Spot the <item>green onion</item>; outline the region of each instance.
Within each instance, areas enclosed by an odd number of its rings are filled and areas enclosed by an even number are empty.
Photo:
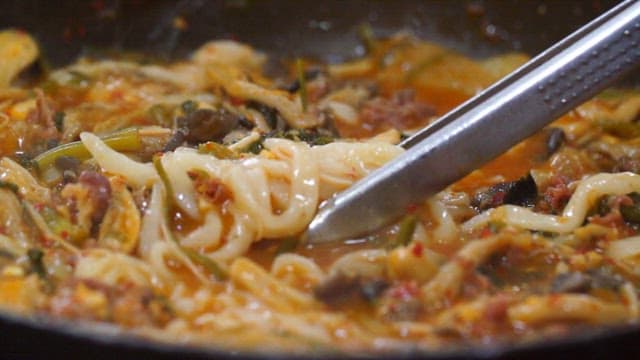
[[[79,233],[74,225],[68,220],[57,213],[56,210],[48,206],[44,206],[42,210],[39,212],[47,225],[51,231],[65,240],[70,240],[74,242],[78,242],[82,236],[78,236]]]
[[[55,113],[53,118],[55,126],[58,131],[59,132],[63,132],[64,128],[64,124],[65,114],[64,112],[59,111]]]
[[[640,125],[634,122],[630,122],[616,121],[608,119],[602,119],[597,123],[604,131],[608,133],[625,139],[629,139],[634,138],[640,136]]]
[[[377,42],[372,28],[369,23],[365,23],[358,27],[358,34],[363,43],[368,54],[370,54],[374,52],[377,46]]]
[[[210,142],[203,143],[198,146],[198,152],[202,154],[207,154],[212,155],[219,159],[236,159],[239,157],[237,153],[230,149],[228,147],[218,143],[210,141]]]
[[[161,160],[161,155],[157,155],[153,157],[152,162],[162,182],[165,187],[166,193],[166,204],[165,208],[168,213],[169,206],[174,204],[174,198],[175,200],[173,188],[170,183],[168,175],[162,165]]]
[[[296,65],[297,77],[300,87],[299,88],[299,95],[301,100],[302,106],[303,111],[306,111],[308,107],[308,97],[306,85],[306,80],[304,68],[304,61],[299,57],[296,61]]]
[[[637,94],[633,91],[628,90],[624,89],[610,88],[606,89],[596,96],[596,98],[604,100],[624,100],[631,96]]]
[[[221,281],[227,279],[228,275],[215,261],[200,253],[192,249],[184,247],[179,245],[179,247],[188,258],[193,262],[198,264],[204,268],[213,275],[216,279]]]
[[[221,281],[228,278],[228,274],[213,260],[192,249],[188,248],[182,246],[170,230],[168,232],[168,236],[189,259],[195,263],[201,266],[213,275],[216,279]],[[164,218],[166,223],[170,224],[170,213],[169,208],[174,202],[174,192],[169,180],[168,176],[160,160],[162,156],[154,156],[153,160],[153,164],[166,190],[166,194],[164,210]]]
[[[173,119],[172,116],[172,109],[165,105],[159,104],[155,104],[148,109],[148,114],[153,120],[156,124],[165,127],[171,127]]]
[[[47,274],[46,269],[43,262],[44,252],[40,249],[36,248],[32,248],[27,251],[27,256],[32,270],[42,279],[47,279]]]
[[[417,223],[417,215],[407,215],[400,221],[398,231],[395,238],[386,245],[390,248],[394,248],[400,246],[405,246],[409,244],[414,234]]]
[[[637,224],[640,224],[640,194],[636,193],[632,193],[628,195],[633,199],[633,205],[620,205],[620,212],[623,217],[625,221]]]
[[[264,148],[264,147],[263,143],[265,139],[263,135],[259,139],[248,145],[244,152],[246,152],[258,155]]]
[[[13,192],[14,194],[19,195],[19,187],[15,184],[10,182],[2,181],[0,179],[0,189],[7,189]]]
[[[58,146],[37,156],[34,161],[39,171],[43,172],[48,168],[54,165],[57,158],[64,156],[74,157],[79,160],[84,160],[90,158],[90,153],[82,143],[81,141],[77,141]],[[106,145],[117,151],[132,151],[139,150],[142,146],[137,128],[128,128],[109,135],[102,138]]]
[[[282,239],[279,245],[276,250],[276,255],[279,255],[284,253],[288,253],[294,251],[297,247],[300,241],[301,240],[297,237],[289,237]]]

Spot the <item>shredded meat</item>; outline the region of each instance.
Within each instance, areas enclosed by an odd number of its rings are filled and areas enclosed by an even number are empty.
[[[435,109],[428,105],[415,100],[415,94],[413,90],[403,90],[397,92],[390,98],[376,97],[364,103],[360,111],[360,119],[362,123],[362,127],[371,131],[371,133],[377,133],[392,127],[398,129],[409,129],[425,125],[429,117],[435,115]]]
[[[90,196],[93,202],[94,207],[94,211],[92,215],[92,221],[95,223],[99,223],[104,216],[108,207],[111,196],[111,187],[109,181],[105,176],[94,171],[83,171],[80,175],[78,180],[80,184],[88,187]]]
[[[129,284],[111,286],[92,280],[69,279],[58,286],[55,292],[43,309],[53,315],[73,319],[81,319],[97,321],[113,321],[126,327],[147,326],[164,326],[173,316],[170,308],[164,299],[153,294],[152,290]]]
[[[233,199],[233,194],[230,189],[217,179],[211,178],[205,174],[192,171],[188,173],[188,174],[193,181],[196,192],[213,204],[222,204],[227,201]]]
[[[507,311],[510,304],[513,300],[511,296],[503,293],[498,293],[495,297],[491,298],[484,309],[483,318],[485,318],[489,324],[501,323],[507,320]]]
[[[609,210],[606,214],[599,214],[589,217],[588,222],[617,229],[623,234],[629,236],[635,234],[635,232],[626,222],[621,212],[620,207],[623,206],[629,206],[634,205],[633,199],[626,195],[622,195],[618,196],[612,196],[608,198],[607,203]]]
[[[537,210],[556,214],[561,213],[573,192],[568,186],[570,182],[568,178],[561,176],[554,176],[550,181],[549,185],[542,193],[542,198],[537,205]]]
[[[20,151],[31,154],[40,153],[57,144],[60,139],[60,134],[55,125],[54,118],[55,111],[52,103],[44,94],[41,89],[35,89],[36,99],[36,107],[28,113],[25,121],[15,124],[14,131],[19,134],[22,139],[19,143],[21,147]]]
[[[386,291],[382,299],[382,303],[379,309],[379,316],[390,321],[412,321],[417,319],[423,312],[424,308],[422,303],[419,298],[419,288],[416,282],[412,281],[406,281],[394,285]]]
[[[640,159],[632,157],[626,156],[622,156],[617,162],[613,169],[613,172],[620,172],[629,171],[640,175]]]

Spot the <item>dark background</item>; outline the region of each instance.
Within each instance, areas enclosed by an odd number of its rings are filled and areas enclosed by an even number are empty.
[[[312,56],[329,61],[336,61],[362,53],[355,30],[360,24],[367,23],[373,27],[377,36],[386,36],[400,30],[409,30],[423,38],[441,43],[475,56],[484,56],[514,49],[536,54],[553,43],[612,6],[618,2],[601,0],[565,1],[482,0],[474,1],[332,0],[324,1],[226,0],[184,0],[180,1],[158,0],[98,0],[76,1],[19,0],[12,1],[1,0],[0,27],[17,27],[27,30],[39,39],[47,54],[55,65],[64,65],[89,48],[101,47],[150,52],[166,57],[183,56],[204,42],[214,38],[228,38],[247,42],[258,48],[279,56]],[[182,17],[187,25],[183,30],[173,26],[175,17]]]

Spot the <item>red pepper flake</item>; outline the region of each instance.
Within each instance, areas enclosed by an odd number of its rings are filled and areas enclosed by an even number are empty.
[[[62,231],[61,231],[60,235],[63,239],[67,240],[69,239],[69,235],[68,231],[64,230]]]
[[[48,248],[53,246],[55,242],[51,239],[43,235],[41,235],[40,238],[40,242],[44,247]]]
[[[117,89],[110,93],[110,99],[114,101],[119,101],[124,99],[124,94],[122,90],[118,89]]]
[[[421,257],[423,254],[423,247],[422,243],[415,243],[415,244],[412,249],[412,254],[417,257]]]
[[[491,236],[493,233],[491,229],[487,226],[488,227],[483,228],[482,232],[480,234],[480,238],[485,238]]]
[[[416,212],[418,208],[418,205],[414,203],[411,204],[410,204],[406,207],[406,211],[408,214],[412,214]]]
[[[35,210],[39,212],[43,211],[43,210],[45,206],[45,204],[43,203],[36,203],[34,206]]]
[[[561,294],[550,294],[548,298],[548,302],[549,306],[559,306],[562,299],[562,298]]]
[[[245,104],[245,100],[241,98],[234,97],[230,97],[230,99],[229,100],[232,105],[236,106],[240,106]]]

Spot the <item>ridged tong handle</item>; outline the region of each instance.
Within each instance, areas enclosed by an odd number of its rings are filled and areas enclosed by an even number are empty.
[[[635,20],[620,31],[613,33],[605,42],[597,43],[588,50],[576,55],[576,58],[560,67],[536,88],[550,112],[560,111],[564,112],[573,107],[576,102],[582,102],[582,95],[579,99],[578,95],[585,92],[596,93],[602,88],[601,84],[607,79],[615,79],[631,65],[636,64],[640,61],[640,20]]]

